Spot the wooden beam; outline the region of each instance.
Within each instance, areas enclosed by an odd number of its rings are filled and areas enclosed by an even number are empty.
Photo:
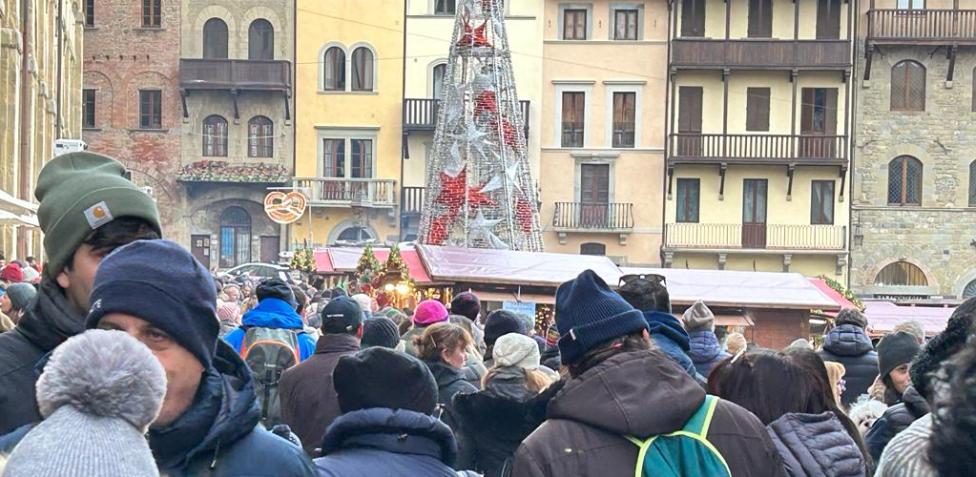
[[[954,69],[956,61],[956,56],[958,48],[958,45],[953,45],[949,47],[947,54],[949,59],[949,63],[947,72],[946,81],[950,82],[953,81]]]
[[[180,95],[183,114],[184,119],[189,119],[186,97],[189,93],[186,89],[180,88]]]
[[[724,200],[724,190],[725,182],[727,167],[727,163],[722,163],[719,168],[720,182],[719,200]]]
[[[787,201],[790,201],[792,197],[792,190],[794,178],[795,170],[795,164],[789,164],[787,167],[788,184],[787,197]]]

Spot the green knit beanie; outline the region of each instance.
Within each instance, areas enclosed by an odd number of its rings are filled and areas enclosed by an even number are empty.
[[[100,155],[87,152],[76,152],[59,156],[46,164],[39,174],[34,196],[39,200],[38,215],[40,226],[45,235],[44,246],[47,258],[44,273],[50,278],[55,278],[72,260],[75,251],[92,231],[118,218],[129,217],[143,219],[160,233],[159,214],[154,200],[125,177],[125,168],[119,161]]]

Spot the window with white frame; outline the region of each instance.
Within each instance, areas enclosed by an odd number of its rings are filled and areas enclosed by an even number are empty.
[[[348,93],[346,92],[368,93],[376,91],[376,83],[377,67],[375,51],[369,46],[365,44],[357,44],[347,48],[337,43],[329,43],[321,51],[319,74],[320,81],[320,91],[327,92]]]
[[[587,146],[589,142],[586,136],[592,122],[590,107],[590,103],[592,91],[592,82],[574,82],[554,81],[556,84],[554,102],[555,106],[553,146],[561,148],[582,148]]]
[[[593,17],[592,4],[586,3],[567,3],[559,5],[558,27],[557,38],[563,40],[587,40],[591,38]]]
[[[376,134],[372,132],[361,133],[360,132],[335,130],[333,131],[326,130],[319,133],[319,151],[321,176],[325,177],[357,179],[373,178],[375,173]]]
[[[606,88],[605,92],[607,100],[605,114],[605,128],[606,146],[614,148],[633,148],[638,147],[641,141],[641,134],[638,126],[642,120],[641,110],[643,82],[639,81],[604,81]]]
[[[642,39],[643,29],[643,5],[637,4],[612,4],[610,8],[610,19],[613,23],[610,33],[610,39],[618,41],[636,41]]]

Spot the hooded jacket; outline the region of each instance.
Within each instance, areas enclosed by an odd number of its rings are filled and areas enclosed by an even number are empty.
[[[678,367],[662,361],[659,354],[641,351],[617,354],[565,383],[548,402],[547,420],[526,439],[516,452],[512,475],[520,477],[566,476],[593,477],[629,477],[634,475],[639,448],[624,437],[629,435],[642,439],[675,431],[683,427],[704,401],[705,392],[695,381]],[[707,438],[726,459],[733,476],[784,476],[782,460],[759,419],[736,404],[722,400],[717,405]]]
[[[845,379],[846,383],[846,388],[841,397],[842,403],[845,407],[850,406],[861,394],[865,394],[878,375],[878,355],[864,329],[854,324],[842,324],[831,330],[826,336],[823,348],[819,353],[823,360],[841,363],[846,369]]]
[[[690,375],[703,382],[705,378],[700,378],[693,362],[687,353],[690,348],[689,343],[689,335],[682,326],[679,320],[672,315],[656,311],[643,311],[644,318],[648,325],[649,333],[655,345],[673,360]]]
[[[251,373],[242,359],[226,344],[219,342],[213,365],[205,374],[193,403],[181,417],[165,428],[151,428],[147,437],[161,474],[174,477],[196,475],[227,476],[315,476],[311,461],[305,456],[301,449],[287,440],[272,434],[259,425],[260,410]]]
[[[276,329],[298,330],[298,339],[300,359],[302,362],[315,353],[316,340],[303,331],[304,325],[301,318],[290,304],[283,300],[275,298],[264,298],[257,306],[242,317],[242,326],[224,336],[224,340],[240,353],[247,329],[253,327],[260,327]]]
[[[63,290],[53,281],[46,279],[41,283],[36,298],[25,311],[17,327],[11,331],[0,334],[0,435],[9,433],[21,426],[41,420],[35,397],[35,384],[41,372],[37,365],[44,356],[68,338],[84,331],[84,318],[67,299]]]
[[[424,414],[402,409],[371,408],[351,412],[340,416],[329,428],[322,443],[324,457],[315,460],[317,475],[321,477],[453,477],[457,475],[451,467],[456,457],[457,447],[450,429],[436,418]]]
[[[909,427],[912,423],[930,412],[930,408],[927,401],[910,385],[903,394],[900,402],[889,407],[880,418],[876,420],[865,436],[865,442],[875,462],[879,461],[884,450],[893,437]]]
[[[693,362],[698,373],[707,379],[713,369],[717,364],[731,356],[729,353],[723,351],[717,337],[713,331],[705,330],[693,331],[689,333],[690,349],[688,354]]]
[[[454,396],[459,393],[476,393],[478,389],[465,380],[464,372],[440,361],[424,361],[434,377],[438,387],[438,405],[441,412],[440,419],[454,431],[458,431],[459,422],[456,416],[453,401]]]
[[[459,394],[454,397],[454,407],[464,435],[463,439],[468,450],[462,455],[458,463],[459,468],[470,469],[483,473],[485,477],[500,477],[506,464],[510,467],[512,458],[519,444],[541,423],[530,418],[532,393],[526,388],[524,374],[519,370],[509,373],[504,372],[509,368],[502,368],[486,385],[486,390],[471,394]]]
[[[826,477],[864,477],[866,471],[864,458],[855,442],[832,412],[827,412],[820,414],[806,414],[792,413],[784,415],[767,426],[767,430],[782,458],[787,475],[791,477],[819,476]]]
[[[356,353],[360,348],[359,339],[349,334],[325,334],[317,342],[315,354],[304,362],[284,372],[279,383],[282,415],[282,420],[299,436],[307,453],[312,456],[317,456],[315,450],[320,444],[327,428],[341,413],[332,378],[333,373],[340,357]]]

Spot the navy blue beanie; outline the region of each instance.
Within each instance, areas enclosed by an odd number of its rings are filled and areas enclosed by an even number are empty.
[[[509,333],[528,334],[526,329],[524,320],[520,318],[517,314],[511,311],[502,309],[491,312],[485,321],[484,334],[485,345],[493,346],[499,337]]]
[[[555,322],[560,335],[558,342],[562,364],[567,365],[575,362],[581,358],[589,351],[604,342],[648,328],[641,312],[634,308],[615,292],[592,270],[586,270],[573,280],[562,284],[557,290],[556,299]]]
[[[173,340],[191,353],[207,368],[211,366],[219,330],[219,324],[216,315],[216,291],[211,275],[190,253],[174,242],[163,240],[139,240],[119,248],[107,256],[99,265],[90,299],[91,305],[86,323],[87,329],[96,328],[102,317],[111,313],[124,313],[144,320],[168,334]]]

